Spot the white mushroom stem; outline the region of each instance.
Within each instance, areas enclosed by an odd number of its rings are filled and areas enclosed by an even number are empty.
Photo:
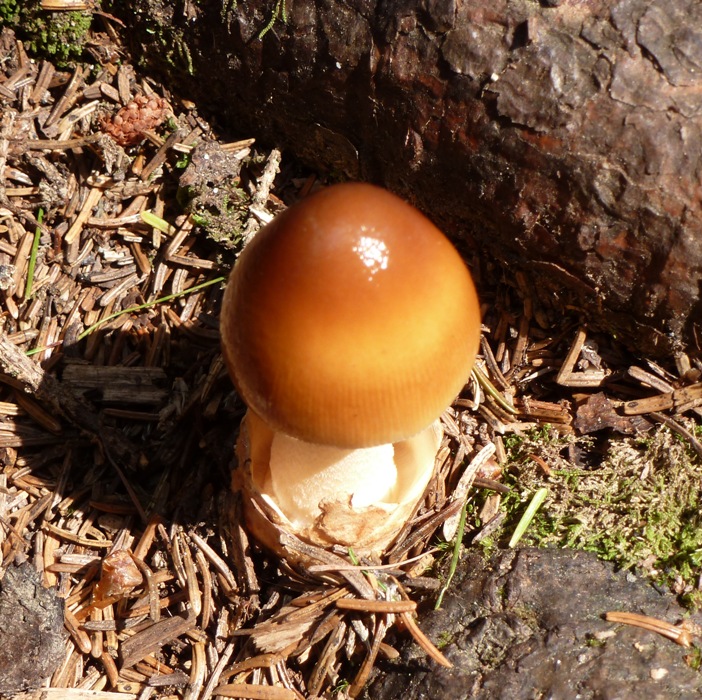
[[[295,528],[311,526],[319,513],[319,503],[338,501],[351,502],[352,507],[361,508],[380,502],[396,501],[397,469],[394,459],[394,448],[392,444],[353,450],[343,449],[304,442],[277,432],[272,442],[270,463],[271,495]]]
[[[371,454],[360,458],[341,449],[343,468],[335,460],[310,467],[310,454],[317,460],[321,448],[283,438],[275,447],[275,487],[271,462],[274,442],[278,443],[281,437],[250,409],[243,421],[237,447],[240,469],[234,471],[233,482],[235,490],[241,490],[244,516],[251,533],[265,546],[278,553],[285,551],[280,538],[283,531],[320,547],[338,545],[352,547],[359,556],[383,553],[415,511],[435,471],[436,456],[443,436],[442,424],[437,421],[414,437],[379,448],[359,451]],[[362,476],[348,473],[349,458],[352,465],[361,463]],[[301,474],[291,468],[291,445],[294,461],[302,466]],[[370,503],[358,506],[359,497]]]
[[[361,547],[378,539],[388,542],[420,500],[433,474],[436,456],[443,434],[441,424],[437,421],[417,435],[401,442],[363,449],[351,450],[312,444],[270,430],[254,414],[249,414],[249,430],[252,440],[252,472],[255,485],[265,500],[289,522],[295,532],[306,538],[353,543]]]

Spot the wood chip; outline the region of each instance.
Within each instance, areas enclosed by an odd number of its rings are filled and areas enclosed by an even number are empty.
[[[85,224],[92,215],[92,211],[99,201],[102,195],[102,190],[97,187],[93,187],[88,192],[82,207],[77,217],[64,237],[65,244],[70,244],[78,239]]]
[[[572,387],[600,387],[609,374],[605,370],[595,369],[579,372],[575,370],[575,365],[579,357],[584,345],[587,336],[585,328],[581,327],[578,331],[564,362],[556,378],[557,383],[563,386]]]
[[[299,696],[293,691],[282,687],[265,685],[243,684],[222,684],[215,688],[213,695],[217,696],[235,698],[246,698],[250,700],[299,700]]]
[[[113,367],[78,364],[70,364],[63,370],[62,381],[75,394],[89,394],[91,399],[107,404],[123,404],[150,405],[162,403],[166,396],[166,375],[161,367]]]
[[[346,598],[342,598],[336,601],[336,607],[343,610],[349,610],[373,613],[382,613],[389,614],[407,612],[414,612],[416,609],[416,603],[412,601],[398,601],[380,600],[370,601],[362,599]]]
[[[643,399],[639,399],[627,402],[624,406],[624,413],[628,415],[637,415],[668,410],[679,411],[688,404],[693,405],[702,398],[702,382],[694,385]]]
[[[152,624],[123,642],[120,647],[120,659],[123,667],[129,668],[147,656],[157,651],[165,644],[181,636],[195,627],[196,621],[193,617],[174,616]]]

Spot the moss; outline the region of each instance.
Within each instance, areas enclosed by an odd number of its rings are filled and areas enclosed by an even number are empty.
[[[602,639],[599,639],[593,636],[588,637],[586,642],[586,646],[592,648],[601,648],[606,646],[606,641]]]
[[[454,643],[455,635],[450,632],[446,630],[440,632],[436,645],[439,650],[443,649]]]
[[[279,19],[283,24],[287,24],[287,4],[286,0],[276,0],[266,25],[260,31],[257,38],[260,40],[270,31]],[[230,13],[236,11],[238,6],[238,0],[222,0],[221,16],[223,20],[227,21]]]
[[[642,439],[624,439],[612,442],[608,453],[595,468],[575,468],[564,456],[567,439],[544,441],[542,434],[520,436],[509,444],[510,467],[508,477],[512,490],[502,503],[507,514],[502,539],[508,539],[532,494],[537,488],[548,485],[552,496],[536,515],[522,541],[524,545],[569,547],[590,551],[624,569],[635,568],[658,584],[670,587],[690,608],[699,608],[702,600],[696,585],[702,571],[702,515],[698,506],[702,495],[702,466],[687,444],[665,428],[654,430]],[[541,456],[552,468],[547,477],[531,458],[532,453]]]
[[[186,37],[190,35],[188,23],[196,20],[199,15],[199,11],[188,17],[184,25],[185,14],[177,12],[177,4],[163,0],[107,0],[106,5],[109,11],[121,16],[127,21],[132,18],[134,36],[129,35],[128,39],[137,39],[137,45],[142,44],[137,50],[138,64],[143,67],[152,64],[166,70],[171,74],[179,75],[184,73],[188,76],[194,75],[193,61]],[[156,52],[152,48],[147,51],[145,47],[155,42],[159,45]],[[198,6],[194,3],[190,9],[194,9]],[[147,36],[137,37],[142,32]]]
[[[340,679],[335,686],[331,691],[332,697],[337,695],[346,697],[346,692],[350,687],[351,683],[345,679]]]
[[[0,23],[12,27],[25,42],[25,46],[30,53],[50,59],[59,67],[64,67],[81,57],[92,21],[91,12],[77,11],[51,12],[42,10],[38,1],[32,0],[20,4],[15,0],[0,0]]]
[[[15,26],[19,19],[19,4],[17,0],[0,0],[0,24],[10,26]]]
[[[685,656],[685,661],[689,667],[699,672],[702,667],[702,650],[699,646],[694,646],[690,652],[690,653]]]
[[[243,191],[231,185],[228,190],[224,190],[221,194],[217,192],[208,197],[202,196],[193,199],[186,208],[192,215],[194,222],[204,230],[207,237],[226,250],[237,252],[241,249],[243,238],[243,231],[242,227],[244,214],[248,203],[248,199]]]

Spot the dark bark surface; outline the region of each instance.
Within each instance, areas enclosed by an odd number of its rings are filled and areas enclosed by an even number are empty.
[[[429,698],[459,700],[531,700],[535,698],[580,699],[654,700],[669,698],[692,700],[702,693],[702,676],[685,661],[690,651],[659,635],[639,628],[606,622],[603,617],[607,611],[637,612],[676,624],[687,616],[671,594],[660,593],[644,580],[624,571],[616,572],[611,563],[600,561],[592,553],[544,549],[499,551],[488,560],[473,551],[464,558],[441,610],[430,612],[421,618],[422,627],[454,664],[454,669],[431,667],[415,643],[407,643],[399,661],[386,664],[363,695],[368,700],[423,700]]]
[[[454,239],[464,238],[514,271],[524,270],[542,298],[561,307],[569,304],[586,309],[588,317],[642,351],[662,356],[684,343],[695,348],[702,318],[702,233],[700,165],[702,117],[702,6],[694,0],[549,1],[503,0],[487,4],[479,0],[322,0],[287,3],[287,23],[278,20],[262,39],[256,38],[273,13],[273,2],[248,2],[224,11],[220,0],[176,4],[140,0],[128,3],[130,33],[145,59],[163,65],[164,58],[189,69],[191,75],[167,67],[172,85],[218,115],[220,123],[237,132],[284,145],[306,162],[339,175],[378,182],[409,198],[435,218]]]
[[[65,641],[68,636],[64,627],[63,601],[56,596],[55,590],[43,588],[38,574],[30,563],[8,569],[0,585],[0,697],[10,697],[19,692],[37,688],[43,680],[54,672],[65,656]]]

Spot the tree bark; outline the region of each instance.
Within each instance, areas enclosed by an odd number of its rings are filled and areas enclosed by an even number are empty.
[[[179,89],[218,115],[220,122],[241,133],[282,145],[318,169],[383,184],[411,200],[432,216],[453,238],[465,238],[512,271],[521,270],[548,304],[582,307],[590,321],[613,332],[639,351],[660,356],[683,347],[699,349],[698,334],[702,333],[702,233],[700,164],[702,116],[702,6],[694,0],[543,0],[541,4],[530,0],[287,0],[287,22],[277,20],[261,40],[258,35],[272,17],[274,1],[251,1],[223,12],[221,0],[186,1],[184,7],[148,0],[125,2],[133,38],[142,42],[142,55],[153,62],[185,55],[188,71]]]

